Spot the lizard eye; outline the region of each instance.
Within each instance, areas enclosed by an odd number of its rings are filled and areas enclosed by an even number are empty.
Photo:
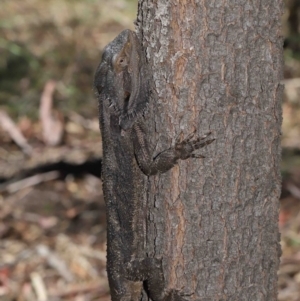
[[[125,67],[127,62],[128,61],[124,58],[120,58],[119,62],[118,63],[123,67]]]
[[[120,72],[121,71],[125,68],[126,68],[127,64],[127,60],[126,58],[122,56],[123,57],[115,58],[113,60],[113,65],[116,70],[116,71]]]

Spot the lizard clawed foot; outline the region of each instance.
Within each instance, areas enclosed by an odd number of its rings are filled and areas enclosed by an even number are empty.
[[[193,132],[188,135],[186,139],[183,139],[183,133],[181,132],[177,137],[175,143],[176,145],[182,143],[184,141],[190,141],[195,137],[196,131],[195,129]]]
[[[212,139],[204,141],[210,134],[211,136],[211,132],[206,133],[205,135],[201,137],[195,138],[196,131],[195,131],[188,135],[186,139],[182,139],[181,134],[176,138],[175,149],[178,155],[178,158],[184,160],[188,158],[203,158],[205,157],[199,154],[193,154],[194,151],[212,143],[216,139]]]

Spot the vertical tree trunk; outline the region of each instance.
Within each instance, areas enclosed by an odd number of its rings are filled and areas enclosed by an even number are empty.
[[[279,83],[282,75],[282,44],[280,22],[282,7],[282,0],[225,1],[203,0],[198,1],[174,0],[140,0],[137,24],[153,74],[152,104],[149,123],[149,138],[156,146],[156,153],[170,146],[181,132],[187,136],[196,128],[200,135],[212,130],[217,140],[201,152],[207,158],[182,161],[169,172],[149,179],[148,196],[149,215],[148,220],[148,256],[162,257],[165,275],[169,288],[175,288],[187,293],[194,293],[189,298],[193,300],[232,300],[277,301],[277,273],[280,251],[278,225],[277,226],[280,188],[280,135],[282,87]]]

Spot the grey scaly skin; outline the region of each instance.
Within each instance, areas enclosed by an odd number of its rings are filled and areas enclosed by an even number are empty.
[[[142,209],[143,194],[145,190],[145,177],[170,170],[179,160],[204,157],[193,152],[211,143],[215,139],[205,140],[209,133],[202,137],[198,138],[193,133],[183,140],[177,139],[175,146],[168,149],[153,157],[147,142],[147,136],[143,121],[149,98],[149,89],[148,85],[149,73],[141,44],[136,34],[130,30],[124,30],[110,43],[105,48],[101,62],[96,71],[94,83],[99,102],[100,124],[103,143],[103,151],[102,174],[104,199],[106,204],[107,222],[107,269],[112,301],[136,301],[140,300],[144,281],[146,280],[150,298],[154,301],[185,301],[184,296],[177,290],[166,290],[161,261],[160,259],[147,257],[143,248],[145,216]]]

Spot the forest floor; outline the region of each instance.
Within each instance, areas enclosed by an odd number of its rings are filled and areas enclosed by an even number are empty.
[[[72,0],[19,0],[13,1],[3,0],[0,13],[0,38],[0,61],[0,280],[0,301],[31,301],[35,300],[60,301],[101,301],[110,300],[105,268],[106,262],[106,247],[105,210],[100,179],[101,159],[101,143],[97,115],[97,105],[92,89],[93,75],[103,47],[124,28],[132,28],[132,21],[135,17],[136,1],[121,1],[89,0],[85,2]],[[300,94],[300,62],[286,56],[285,77],[286,92],[283,107],[283,135],[282,139],[283,153],[282,169],[283,181],[279,222],[281,235],[282,255],[279,276],[279,301],[300,301]]]

